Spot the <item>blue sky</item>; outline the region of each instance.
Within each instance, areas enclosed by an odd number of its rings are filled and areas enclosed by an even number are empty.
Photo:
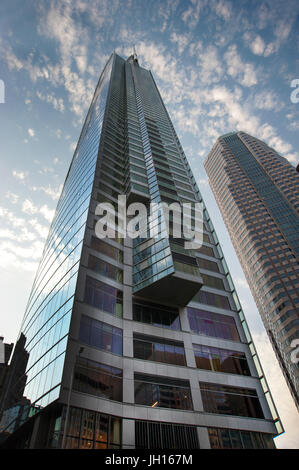
[[[170,0],[43,0],[2,0],[0,6],[0,79],[5,83],[5,103],[0,104],[0,166],[1,182],[0,205],[0,286],[2,298],[0,332],[9,343],[15,341],[46,236],[79,133],[101,70],[113,50],[125,57],[131,54],[135,43],[140,64],[151,69],[181,141],[213,221],[234,280],[275,400],[286,430],[284,435],[276,439],[277,447],[299,447],[298,415],[282,376],[210,189],[202,162],[218,136],[232,130],[243,130],[264,140],[294,164],[298,159],[299,103],[291,103],[291,81],[299,78],[299,3],[295,0],[282,1]]]

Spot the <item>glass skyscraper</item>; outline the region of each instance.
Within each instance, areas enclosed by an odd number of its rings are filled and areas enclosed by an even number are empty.
[[[77,145],[52,224],[25,313],[9,383],[0,429],[8,435],[6,447],[103,449],[110,448],[182,449],[209,448],[269,448],[274,446],[273,437],[283,431],[213,226],[179,141],[151,73],[140,66],[134,54],[126,60],[113,53],[101,75]],[[185,241],[170,230],[170,236],[123,238],[120,231],[112,238],[100,239],[96,233],[99,203],[117,204],[119,195],[126,195],[128,203],[142,202],[148,208],[150,203],[201,203],[203,207],[203,245],[197,250],[185,248]],[[163,213],[155,212],[149,225],[164,227]]]
[[[299,176],[294,167],[274,150],[263,142],[243,132],[238,132],[222,136],[216,141],[205,162],[205,167],[209,177],[210,183],[234,245],[271,342],[297,407],[299,407],[299,363],[294,350],[299,343],[299,255]]]

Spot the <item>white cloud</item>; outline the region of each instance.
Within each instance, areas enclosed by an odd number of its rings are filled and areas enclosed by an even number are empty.
[[[22,205],[22,211],[25,213],[30,214],[34,214],[38,212],[38,210],[31,201],[27,199],[27,200],[24,201]]]
[[[55,210],[51,209],[46,205],[44,205],[39,208],[39,213],[43,215],[46,220],[51,223],[53,219],[55,212]]]
[[[39,235],[40,237],[45,239],[47,238],[49,229],[46,227],[40,224],[37,219],[31,219],[30,221],[29,219],[29,224],[34,228]]]
[[[231,18],[232,12],[232,3],[224,0],[217,0],[211,2],[212,7],[218,16],[221,17],[227,21]]]
[[[198,72],[200,78],[202,82],[209,84],[213,82],[217,82],[221,80],[223,76],[223,69],[221,60],[219,58],[217,48],[211,45],[202,50],[198,55],[198,60],[197,62],[200,68]]]
[[[15,178],[21,181],[24,181],[28,174],[27,172],[19,172],[15,170],[14,169],[12,173]]]
[[[7,191],[6,195],[5,196],[12,204],[16,204],[18,202],[19,198],[20,197],[16,194],[11,192],[12,191]]]
[[[261,55],[264,53],[265,49],[265,43],[263,39],[258,35],[251,44],[251,49],[253,53],[257,55]]]
[[[0,244],[0,266],[4,269],[13,269],[19,271],[17,272],[23,271],[36,272],[38,267],[38,262],[34,262],[30,260],[24,259],[19,259],[13,251],[8,251],[6,245]]]
[[[54,200],[58,200],[62,190],[62,186],[64,186],[62,184],[54,188],[49,185],[47,186],[31,186],[30,189],[31,190],[35,192],[37,191],[41,191],[48,195],[49,196]]]
[[[227,74],[233,77],[241,84],[246,87],[250,87],[257,84],[258,82],[257,78],[257,74],[253,64],[249,63],[244,63],[241,58],[237,51],[237,46],[233,43],[227,50],[224,56],[227,66]]]
[[[23,202],[22,207],[22,211],[27,214],[33,215],[34,214],[40,214],[49,222],[51,222],[53,218],[55,211],[51,209],[46,205],[39,207],[33,204],[33,202],[27,199]]]
[[[189,36],[186,34],[179,34],[175,32],[172,32],[170,39],[171,41],[172,42],[177,44],[178,52],[181,55],[189,43]]]
[[[191,5],[183,12],[182,17],[183,22],[191,29],[194,29],[197,24],[198,24],[201,6],[201,2],[198,0],[191,0]]]
[[[274,110],[279,111],[284,106],[282,102],[281,102],[276,94],[272,91],[265,90],[267,91],[262,91],[256,94],[254,100],[255,106],[259,109],[270,110]]]
[[[39,91],[37,91],[36,94],[39,99],[46,102],[50,104],[54,107],[54,109],[59,111],[62,113],[63,113],[65,108],[63,99],[61,98],[56,98],[58,97],[54,96],[54,93],[49,93],[45,95],[43,94]]]

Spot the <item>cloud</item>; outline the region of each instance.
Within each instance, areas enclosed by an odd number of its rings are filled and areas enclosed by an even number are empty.
[[[183,12],[182,17],[183,22],[191,29],[194,29],[197,24],[198,24],[201,6],[201,2],[198,0],[191,0],[191,5]]]
[[[180,54],[182,54],[186,47],[188,46],[189,42],[189,36],[186,34],[179,34],[175,32],[172,32],[170,39],[171,41],[172,42],[177,44],[178,52]]]
[[[46,227],[40,224],[37,219],[31,219],[30,221],[29,219],[29,224],[34,228],[41,238],[45,239],[47,238],[49,229]]]
[[[24,181],[26,178],[28,174],[28,172],[19,172],[15,170],[14,169],[12,173],[15,178],[21,181]]]
[[[59,111],[62,113],[63,113],[65,108],[63,99],[62,98],[58,98],[54,96],[54,93],[49,93],[45,95],[44,96],[41,92],[37,91],[36,94],[38,98],[42,101],[44,101],[50,104],[54,107],[54,109]]]
[[[219,1],[212,0],[210,4],[214,10],[217,15],[227,21],[231,18],[232,14],[232,3],[224,0],[217,0]]]
[[[22,211],[27,214],[33,215],[34,214],[41,214],[48,222],[52,222],[52,221],[55,211],[51,209],[46,205],[44,205],[40,207],[36,206],[33,202],[28,199],[27,199],[23,202],[22,207]]]
[[[47,186],[32,186],[31,185],[30,190],[37,192],[35,191],[41,191],[45,193],[47,195],[51,197],[54,201],[59,199],[59,197],[61,193],[63,185],[62,184],[54,188],[49,185]]]
[[[18,202],[19,198],[20,197],[16,194],[11,192],[12,191],[7,191],[6,195],[5,196],[12,204],[16,204]]]
[[[254,38],[254,35],[248,32],[247,31],[244,35],[244,39],[248,42],[248,45],[254,55],[263,55],[265,51],[266,47],[266,45],[264,41],[260,35],[256,35]]]
[[[213,82],[217,82],[221,80],[223,76],[223,68],[221,60],[219,59],[217,47],[210,45],[199,52],[197,62],[200,68],[198,72],[202,82],[209,84]]]
[[[257,78],[257,74],[253,64],[248,63],[244,63],[241,58],[237,51],[237,47],[235,43],[228,48],[228,49],[224,56],[227,66],[227,74],[233,77],[241,84],[246,87],[250,87],[257,84],[258,82]]]
[[[254,98],[254,102],[255,106],[259,109],[269,110],[273,110],[277,111],[281,110],[284,105],[279,99],[277,95],[272,91],[271,91],[265,90],[267,91],[262,91],[256,94]]]

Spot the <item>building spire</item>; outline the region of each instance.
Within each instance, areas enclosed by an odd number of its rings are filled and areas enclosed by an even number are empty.
[[[135,45],[134,43],[133,48],[133,56],[134,62],[135,60],[138,64],[138,59]]]

